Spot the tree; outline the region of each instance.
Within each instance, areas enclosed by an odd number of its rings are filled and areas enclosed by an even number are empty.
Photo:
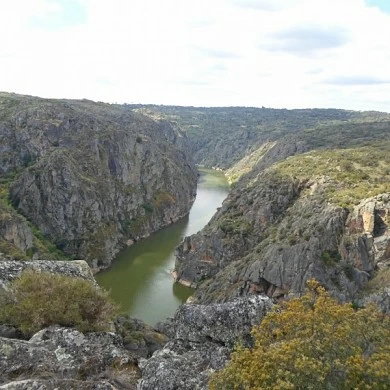
[[[304,296],[286,302],[265,317],[260,325],[254,327],[252,333],[254,340],[253,348],[238,347],[232,354],[231,362],[223,370],[212,375],[210,382],[210,389],[232,389],[236,390],[261,389],[390,389],[390,320],[389,316],[379,312],[374,305],[355,311],[351,304],[339,304],[313,279],[308,283],[308,291]]]

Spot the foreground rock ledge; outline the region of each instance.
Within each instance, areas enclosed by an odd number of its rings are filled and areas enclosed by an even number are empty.
[[[53,326],[42,330],[36,334],[28,341],[11,339],[0,337],[0,370],[1,374],[0,381],[1,388],[12,389],[50,389],[54,388],[65,389],[71,388],[94,389],[134,389],[139,375],[135,357],[128,351],[124,349],[121,338],[117,334],[105,332],[84,334],[74,329]],[[111,386],[114,381],[115,386]]]
[[[84,260],[66,261],[34,260],[36,261],[14,261],[0,261],[0,287],[4,287],[7,282],[10,282],[19,277],[22,272],[26,269],[32,269],[41,272],[49,272],[55,274],[59,274],[72,277],[78,277],[89,281],[95,285],[97,285],[96,281],[88,264]]]
[[[210,374],[216,370],[223,368],[230,356],[231,350],[235,343],[241,340],[247,345],[250,341],[250,331],[255,324],[259,324],[261,320],[272,308],[272,302],[270,298],[263,296],[252,296],[245,298],[238,298],[233,301],[220,304],[202,305],[187,304],[180,307],[170,322],[174,327],[175,331],[173,340],[166,344],[164,348],[158,351],[148,360],[141,360],[139,364],[142,376],[138,386],[139,390],[171,390],[178,389],[183,390],[206,389]]]
[[[241,341],[246,345],[251,344],[250,331],[272,308],[271,298],[257,295],[233,300],[225,303],[206,305],[187,304],[179,307],[174,317],[160,324],[158,328],[171,339],[163,348],[156,351],[149,360],[143,359],[167,341],[164,335],[147,328],[139,321],[122,317],[116,320],[115,327],[117,333],[109,332],[90,333],[84,334],[74,329],[56,326],[52,326],[38,332],[29,341],[16,339],[4,332],[0,338],[0,389],[16,390],[35,389],[43,390],[48,389],[136,389],[145,390],[206,389],[210,374],[224,367],[236,342]],[[31,268],[36,270],[83,278],[95,283],[92,273],[86,262],[82,261],[65,262],[37,261],[30,262],[0,261],[0,289],[19,276],[24,269]],[[137,336],[142,335],[144,342],[136,344]]]

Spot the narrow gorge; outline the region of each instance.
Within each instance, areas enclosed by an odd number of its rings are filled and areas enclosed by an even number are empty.
[[[382,313],[390,313],[390,115],[385,113],[324,109],[294,110],[238,107],[218,108],[106,104],[83,100],[52,100],[0,92],[0,296],[4,306],[12,310],[12,293],[27,270],[38,278],[47,274],[87,281],[94,291],[101,291],[92,273],[103,287],[112,288],[114,300],[122,305],[122,313],[102,320],[87,331],[76,322],[42,320],[41,330],[30,334],[0,311],[0,357],[0,389],[52,388],[172,390],[181,389],[207,389],[210,376],[225,366],[238,340],[245,347],[254,346],[250,331],[279,303],[304,295],[308,280],[315,279],[338,301],[360,309],[373,301]],[[172,282],[171,270],[177,280],[196,288],[184,292]],[[207,192],[207,180],[217,177],[216,192]],[[99,305],[83,307],[87,315],[97,316]],[[45,318],[37,309],[32,319]],[[191,303],[181,305],[191,293]],[[191,206],[197,211],[188,216]]]
[[[188,142],[184,134],[167,122],[155,121],[136,113],[125,107],[87,101],[71,101],[49,100],[2,93],[0,97],[0,127],[2,195],[0,226],[1,237],[0,250],[5,253],[11,253],[14,258],[50,259],[54,257],[83,258],[96,270],[108,267],[118,251],[125,246],[178,220],[188,213],[196,194],[197,171],[190,156]]]

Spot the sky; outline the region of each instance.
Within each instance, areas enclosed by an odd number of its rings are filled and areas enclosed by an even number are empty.
[[[281,108],[340,108],[358,110],[374,110],[390,112],[390,0],[104,0],[0,0],[0,90],[51,98],[84,98],[105,102],[205,106],[245,106]]]

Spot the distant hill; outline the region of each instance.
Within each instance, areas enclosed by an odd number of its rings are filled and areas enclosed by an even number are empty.
[[[133,109],[155,118],[163,118],[178,125],[187,135],[191,143],[194,159],[197,164],[224,169],[230,168],[244,157],[256,152],[262,145],[279,139],[287,135],[291,135],[303,129],[315,129],[314,134],[320,126],[335,126],[336,130],[354,123],[375,123],[390,120],[390,114],[375,112],[361,112],[333,109],[298,109],[294,110],[265,108],[235,107],[206,108],[150,105],[128,105]]]

